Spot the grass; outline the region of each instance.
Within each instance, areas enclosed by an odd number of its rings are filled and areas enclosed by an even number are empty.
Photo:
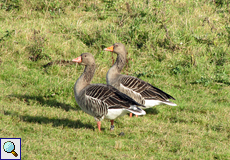
[[[65,0],[59,1],[39,1],[35,0],[27,1],[20,1],[16,0],[8,1],[2,0],[0,4],[0,131],[0,137],[18,137],[22,138],[22,159],[162,159],[229,159],[230,155],[229,143],[230,133],[229,119],[230,107],[230,24],[230,9],[228,0],[205,1],[205,0],[191,2],[187,0],[177,1],[122,1],[70,1]],[[74,65],[69,61],[85,52],[90,52],[96,57],[97,69],[92,83],[106,83],[106,74],[112,63],[111,53],[103,51],[103,48],[110,46],[117,41],[127,45],[129,62],[123,73],[138,77],[165,91],[176,98],[177,107],[163,105],[146,110],[148,114],[144,117],[132,118],[125,116],[115,120],[115,128],[114,132],[109,131],[110,124],[106,119],[102,123],[103,132],[98,132],[94,118],[81,111],[74,99],[73,88],[75,82],[83,71],[83,67]]]

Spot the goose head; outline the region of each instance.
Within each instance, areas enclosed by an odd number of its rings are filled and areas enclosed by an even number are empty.
[[[81,65],[87,66],[88,65],[94,64],[95,62],[95,60],[92,54],[90,53],[82,53],[80,56],[72,60],[72,61],[77,63]]]
[[[127,53],[127,52],[124,45],[121,43],[117,43],[113,44],[113,45],[109,47],[104,49],[106,51],[114,52],[115,53],[119,55],[126,55]]]

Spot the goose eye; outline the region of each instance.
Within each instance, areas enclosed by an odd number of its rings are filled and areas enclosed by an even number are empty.
[[[117,43],[115,46],[116,47],[118,47]]]
[[[87,55],[83,56],[86,57],[86,56]]]

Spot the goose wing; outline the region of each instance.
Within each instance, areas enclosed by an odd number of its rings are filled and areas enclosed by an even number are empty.
[[[127,90],[128,89],[132,90],[134,93],[132,94],[136,94],[139,95],[145,99],[155,100],[166,101],[169,99],[173,99],[175,100],[172,96],[159,89],[144,81],[135,77],[123,75],[120,80],[121,86],[122,87]]]
[[[85,93],[86,98],[84,107],[85,105],[86,112],[94,116],[95,117],[100,118],[107,114],[108,113],[108,109],[127,109],[129,110],[131,105],[144,106],[138,103],[128,96],[120,92],[120,91],[109,85],[99,84],[91,84],[90,86],[86,88]]]
[[[138,103],[131,98],[125,94],[121,92],[115,88],[109,85],[99,84],[93,84],[92,86],[91,84],[89,88],[87,88],[86,93],[87,96],[93,99],[97,99],[99,101],[97,102],[102,102],[108,105],[108,108],[129,108],[130,106],[131,105],[144,106]]]

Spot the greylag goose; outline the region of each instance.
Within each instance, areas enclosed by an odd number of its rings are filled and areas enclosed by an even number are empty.
[[[162,104],[166,104],[172,106],[177,106],[176,104],[168,100],[171,99],[175,100],[172,96],[159,89],[144,81],[135,77],[127,75],[124,75],[120,74],[120,73],[125,65],[126,62],[127,52],[124,45],[120,43],[115,43],[114,45],[104,49],[106,51],[108,51],[113,52],[117,54],[117,58],[115,63],[114,64],[109,70],[107,73],[106,78],[107,84],[112,86],[129,96],[139,103],[146,106],[146,108],[149,108],[158,105]],[[130,118],[132,115],[132,113],[130,113]]]
[[[146,112],[136,106],[145,106],[138,103],[128,96],[119,91],[115,88],[109,85],[103,84],[90,84],[91,81],[94,75],[95,69],[96,67],[94,58],[92,54],[88,53],[84,53],[78,57],[72,60],[72,61],[85,66],[84,72],[82,74],[78,79],[75,84],[74,89],[75,99],[78,104],[83,111],[90,115],[94,117],[97,122],[98,129],[101,130],[101,120],[105,118],[111,120],[111,130],[115,129],[114,128],[114,119],[124,115],[130,112],[139,115],[145,115]]]

